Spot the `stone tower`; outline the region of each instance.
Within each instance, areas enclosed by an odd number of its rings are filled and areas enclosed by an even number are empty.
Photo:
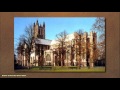
[[[95,51],[97,47],[97,34],[96,33],[92,31],[91,33],[90,31],[90,59],[89,63],[90,67],[94,67],[94,65],[95,55],[96,55]]]
[[[87,57],[87,43],[88,33],[86,31],[83,35],[83,41],[84,39],[83,43],[84,41],[83,45],[84,51],[82,56],[84,56],[83,58],[83,62],[82,60],[83,63],[83,66],[86,67],[87,65],[87,61],[86,63]]]
[[[45,21],[42,26],[41,23],[39,26],[38,19],[35,24],[34,22],[34,28],[33,26],[34,34],[34,38],[38,38],[45,39]]]

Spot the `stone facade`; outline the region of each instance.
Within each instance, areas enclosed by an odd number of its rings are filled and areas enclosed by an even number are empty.
[[[81,35],[81,37],[76,33],[71,34],[67,36],[65,44],[63,48],[64,48],[64,53],[63,58],[64,66],[76,66],[81,65],[79,66],[84,67],[88,66],[92,67],[94,66],[94,62],[95,58],[93,58],[93,57],[95,53],[97,40],[97,36],[95,32],[91,32],[89,36],[87,32],[85,32],[85,33]],[[56,66],[61,66],[60,62],[59,64],[56,62],[61,61],[62,61],[62,57],[61,59],[62,56],[61,56],[59,48],[60,48],[60,43],[54,40],[51,42],[50,49],[51,50],[44,51],[44,54],[45,62],[47,62],[47,55],[51,56],[51,61],[49,61],[49,64],[54,66],[58,65]]]
[[[24,43],[20,46],[22,47],[21,50],[22,48],[21,52],[18,53],[18,57],[17,59],[20,63],[20,65],[25,66],[40,66],[44,59],[44,50],[48,50],[50,48],[50,44],[51,40],[46,40],[45,37],[45,24],[44,22],[42,26],[40,23],[40,26],[37,19],[36,23],[33,24],[33,35],[31,47],[30,56],[30,63],[28,57],[28,55],[27,57],[28,52],[26,52],[27,48],[27,44],[25,43]]]
[[[94,67],[94,65],[95,57],[94,57],[97,46],[97,34],[95,32],[91,32],[90,31],[89,36],[87,32],[86,32],[82,34],[75,33],[67,35],[66,40],[65,38],[65,43],[63,47],[63,50],[61,47],[60,43],[56,40],[49,40],[45,39],[45,23],[39,25],[38,20],[35,24],[34,22],[33,28],[34,36],[32,40],[32,48],[30,54],[30,62],[28,62],[27,53],[25,49],[27,48],[27,45],[24,43],[23,45],[22,54],[18,54],[18,60],[19,60],[21,65],[24,66],[39,66],[46,65],[59,66],[63,65],[64,66],[78,66],[78,65],[82,67],[88,67],[86,66]],[[61,53],[61,48],[63,51]]]

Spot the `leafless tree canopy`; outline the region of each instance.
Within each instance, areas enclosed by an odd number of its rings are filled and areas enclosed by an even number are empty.
[[[94,24],[93,25],[92,30],[97,31],[97,32],[99,35],[99,39],[103,41],[105,38],[105,18],[103,17],[100,17],[96,18],[96,20]]]
[[[59,34],[56,35],[57,39],[57,41],[61,43],[61,44],[65,42],[65,40],[67,37],[68,33],[64,30],[64,31],[59,33]]]
[[[97,31],[99,37],[99,41],[97,45],[98,45],[98,47],[99,51],[98,49],[99,53],[98,51],[100,57],[103,58],[105,58],[105,18],[103,17],[99,17],[97,18],[96,19],[96,20],[94,24],[93,25],[92,30]]]
[[[23,44],[26,43],[27,47],[27,49],[26,49],[28,61],[30,61],[30,54],[32,41],[33,35],[33,25],[31,24],[27,26],[26,25],[25,32],[25,33],[19,37],[19,44],[17,49],[21,52],[23,48]]]
[[[21,43],[21,44],[25,42],[26,41],[25,36],[26,35],[21,35],[19,38],[19,43]]]
[[[64,31],[56,35],[57,39],[57,40],[60,44],[60,47],[61,51],[60,49],[62,57],[61,58],[61,66],[63,66],[64,62],[63,57],[64,59],[64,48],[65,40],[67,37],[68,33],[64,30]]]
[[[33,35],[33,25],[31,24],[28,26],[26,26],[25,31],[25,35],[24,36],[25,40],[28,45],[29,49],[31,46]]]
[[[105,18],[103,17],[100,17],[96,18],[96,20],[94,24],[93,25],[93,30],[97,30],[96,31],[104,33],[105,29]]]

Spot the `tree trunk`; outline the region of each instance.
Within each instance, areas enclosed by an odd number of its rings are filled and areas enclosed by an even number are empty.
[[[63,55],[61,53],[61,65],[63,68]]]
[[[28,60],[28,69],[30,69],[30,52],[27,53],[29,53]]]

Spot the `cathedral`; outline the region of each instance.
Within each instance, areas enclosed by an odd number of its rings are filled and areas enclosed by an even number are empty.
[[[18,54],[18,59],[16,60],[19,60],[19,64],[21,64],[23,66],[31,66],[29,67],[36,66],[78,66],[85,67],[89,66],[94,67],[94,62],[96,59],[97,41],[97,36],[96,32],[93,32],[93,31],[88,34],[89,33],[85,32],[81,34],[75,33],[77,32],[67,35],[64,42],[64,45],[60,45],[62,44],[57,40],[51,40],[45,39],[45,23],[42,24],[44,25],[39,24],[37,19],[36,23],[33,24],[33,37],[31,47],[32,47],[30,53],[30,57],[29,61],[28,59],[25,53],[26,53],[25,50],[27,47],[26,43],[23,44],[24,49],[22,50],[23,54]]]

